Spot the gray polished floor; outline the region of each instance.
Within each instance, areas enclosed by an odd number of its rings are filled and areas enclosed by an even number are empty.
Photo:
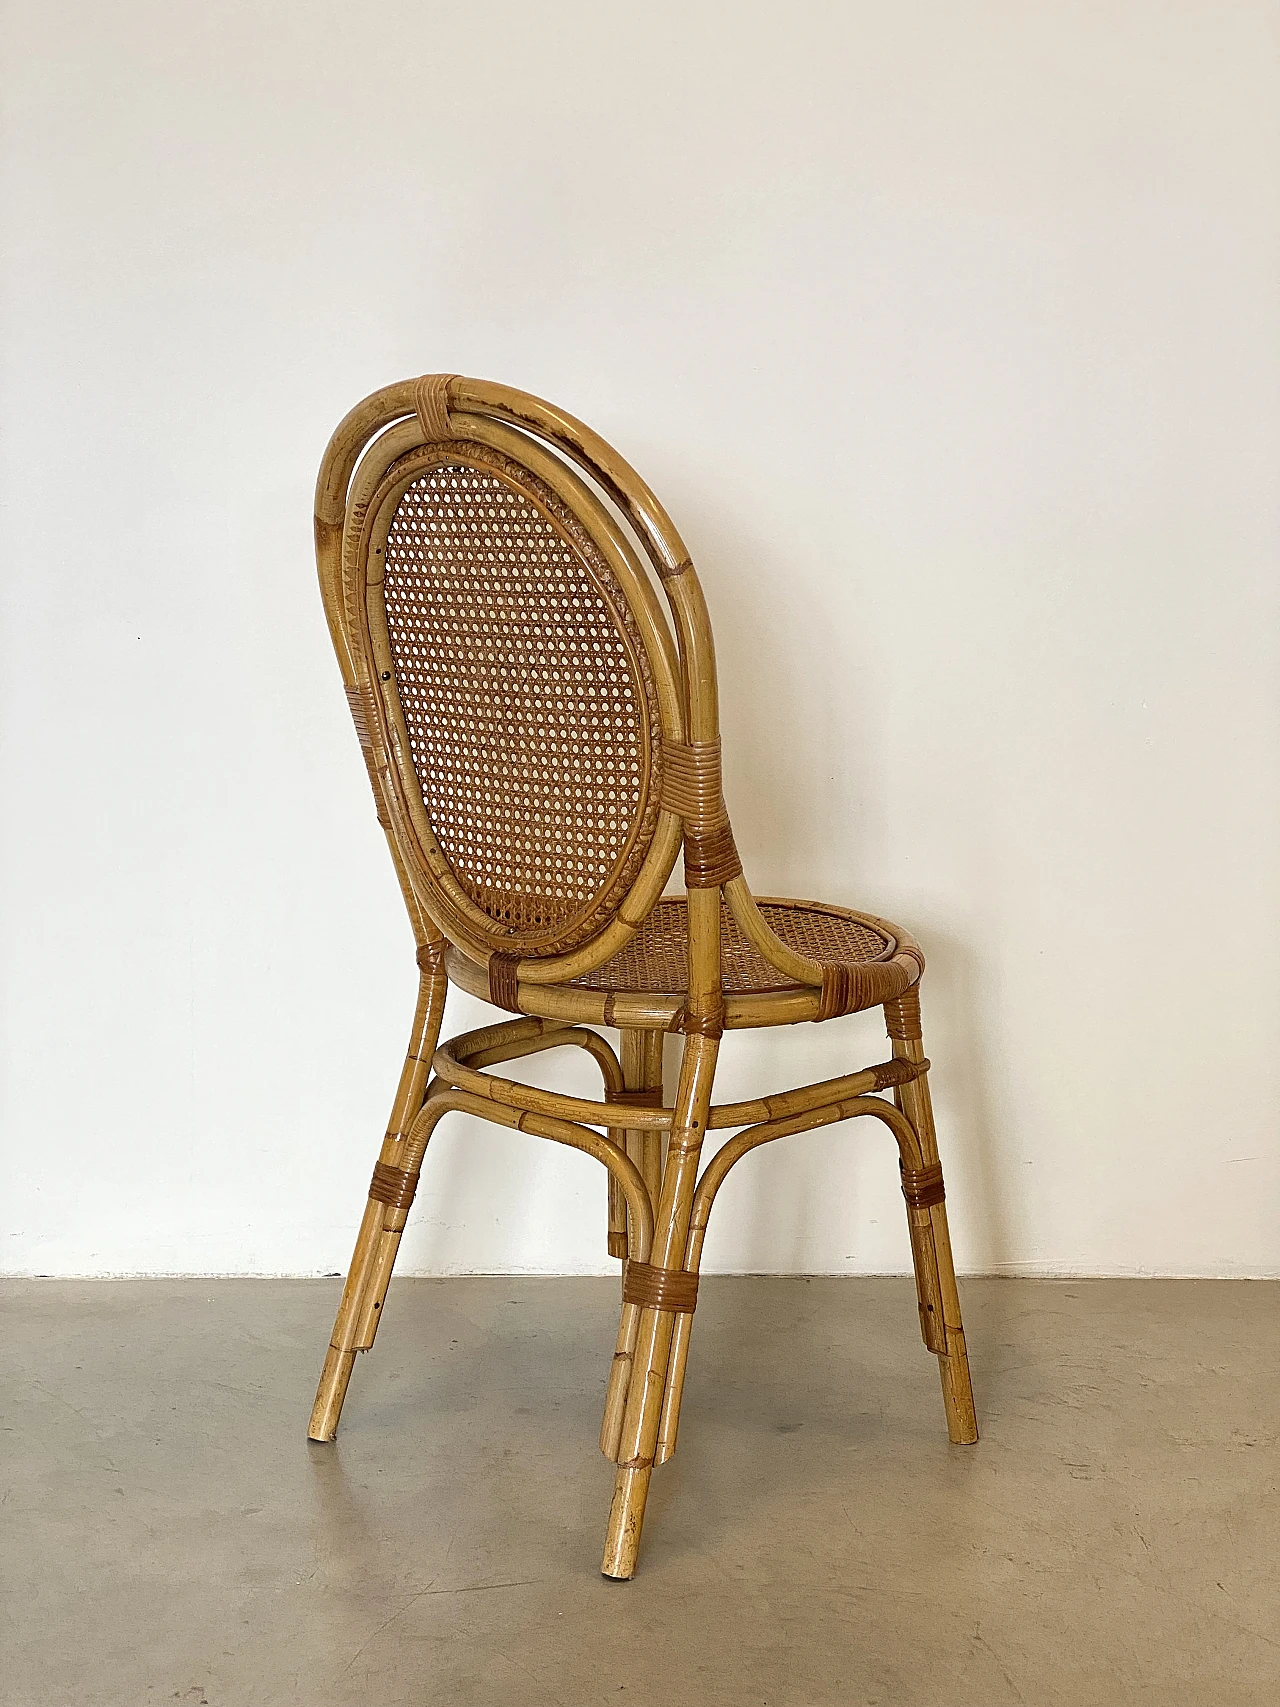
[[[919,1344],[911,1283],[894,1280],[707,1279],[699,1305],[679,1454],[655,1479],[638,1577],[620,1586],[597,1575],[612,1473],[595,1446],[617,1287],[608,1281],[480,1279],[396,1282],[376,1352],[359,1361],[338,1442],[308,1446],[305,1423],[336,1296],[336,1281],[6,1282],[2,1564],[7,1618],[0,1695],[7,1707],[218,1707],[608,1704],[618,1707],[1001,1707],[1001,1703],[1231,1707],[1280,1701],[1278,1286],[1270,1283],[970,1281],[962,1285],[983,1437],[975,1449],[947,1445],[934,1362]]]

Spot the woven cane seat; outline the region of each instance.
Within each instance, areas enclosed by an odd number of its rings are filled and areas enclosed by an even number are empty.
[[[577,988],[659,995],[679,999],[688,986],[686,898],[669,896],[659,902],[627,947],[599,968],[575,981]],[[806,901],[773,899],[758,902],[771,929],[792,949],[828,964],[866,964],[891,960],[897,941],[883,923],[841,908]],[[742,932],[726,906],[721,909],[722,987],[729,996],[763,994],[803,988],[765,961]]]

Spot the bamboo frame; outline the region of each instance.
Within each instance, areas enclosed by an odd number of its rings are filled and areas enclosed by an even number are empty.
[[[443,1115],[457,1111],[571,1146],[601,1162],[608,1175],[607,1250],[623,1261],[623,1298],[601,1429],[601,1449],[616,1466],[602,1570],[615,1579],[633,1575],[652,1471],[674,1453],[704,1241],[717,1191],[739,1159],[766,1142],[868,1114],[888,1128],[898,1145],[923,1340],[938,1357],[950,1440],[971,1443],[977,1434],[919,1021],[918,990],[925,958],[908,933],[870,914],[752,895],[737,855],[720,782],[718,696],[711,621],[687,548],[656,498],[618,454],[573,417],[509,387],[452,376],[427,376],[373,393],[339,424],[322,462],[314,504],[317,560],[329,629],[418,949],[420,983],[410,1042],[312,1412],[311,1438],[333,1439],[357,1351],[371,1348],[430,1138]],[[616,659],[640,735],[615,774],[633,777],[616,858],[567,904],[500,907],[455,870],[419,777],[420,689],[390,618],[388,573],[409,493],[436,492],[452,521],[414,560],[476,563],[468,597],[485,600],[491,578],[523,574],[533,590],[545,556],[472,555],[455,543],[505,515],[506,540],[531,527],[594,589],[575,615],[555,656]],[[724,1031],[827,1019],[883,1005],[894,1051],[890,1060],[811,1085],[719,1106],[711,1100]],[[589,1052],[603,1075],[600,1102],[537,1089],[489,1069],[562,1046]],[[662,917],[682,929],[679,987],[625,981],[612,968]],[[449,982],[519,1015],[439,1042]],[[556,861],[576,857],[555,821],[523,819],[521,846],[554,845]],[[663,1036],[682,1039],[673,1100],[662,1097]],[[593,758],[574,785],[580,799],[609,784],[610,769]],[[682,849],[686,874],[682,910],[659,900]],[[551,607],[532,590],[502,633],[533,633],[518,613]],[[702,1146],[710,1130],[737,1130],[702,1167]],[[559,764],[578,764],[571,733],[550,749]],[[484,602],[460,632],[492,633]],[[446,811],[489,810],[472,789]],[[451,788],[458,769],[451,757],[431,786]],[[442,656],[438,642],[422,640],[410,659]],[[485,846],[501,846],[502,829],[484,821]],[[740,934],[731,956],[722,933],[726,917]],[[745,946],[768,977],[742,971]],[[484,676],[466,655],[466,692]],[[620,1031],[617,1053],[594,1027]],[[544,657],[527,677],[549,682]],[[504,727],[503,742],[532,738]]]

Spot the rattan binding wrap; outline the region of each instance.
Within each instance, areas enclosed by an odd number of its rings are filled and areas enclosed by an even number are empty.
[[[912,985],[897,998],[885,1004],[886,1031],[889,1038],[896,1041],[919,1041],[922,1037],[920,1002],[918,985]]]
[[[941,1163],[936,1163],[918,1170],[912,1170],[901,1166],[902,1194],[911,1208],[926,1209],[945,1200],[945,1193]]]
[[[664,1268],[630,1259],[626,1265],[623,1282],[623,1300],[644,1307],[690,1314],[695,1310],[698,1291],[698,1275],[687,1271]]]
[[[367,760],[372,752],[372,742],[364,697],[358,686],[351,686],[344,689],[359,744]]]
[[[433,976],[437,975],[445,970],[444,942],[441,938],[420,944],[416,951],[415,959],[420,970],[425,974]]]
[[[911,1082],[921,1077],[928,1071],[931,1064],[926,1058],[916,1062],[905,1058],[895,1058],[894,1060],[876,1065],[871,1070],[875,1075],[875,1090],[881,1090],[895,1087]]]
[[[517,969],[519,962],[517,957],[494,951],[488,961],[488,980],[490,1000],[496,1005],[513,1012],[519,1011]]]
[[[624,1089],[613,1094],[613,1101],[635,1107],[650,1107],[659,1108],[663,1107],[663,1090],[661,1085],[655,1085],[651,1087],[638,1089]]]
[[[416,1193],[418,1178],[416,1174],[380,1162],[375,1165],[368,1193],[369,1199],[383,1203],[393,1210],[408,1210]]]
[[[453,431],[449,410],[449,385],[458,375],[425,375],[415,383],[414,394],[415,407],[424,436],[428,442],[452,437]]]
[[[684,866],[686,889],[719,888],[741,874],[742,868],[728,820],[708,827],[686,824],[684,836]]]
[[[664,766],[661,796],[663,806],[690,822],[701,824],[715,822],[725,817],[721,773],[721,741],[668,745],[664,749]]]
[[[664,751],[664,769],[661,795],[662,805],[684,819],[684,860],[686,887],[691,889],[720,887],[742,873],[722,792],[720,741],[668,745]]]

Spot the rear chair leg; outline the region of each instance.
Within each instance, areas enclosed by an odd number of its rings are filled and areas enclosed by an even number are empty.
[[[955,1444],[970,1444],[979,1437],[947,1220],[940,1163],[927,1074],[895,1089],[895,1101],[915,1129],[925,1166],[919,1173],[903,1172],[923,1337],[928,1348],[937,1352],[949,1438]],[[885,1006],[886,1025],[895,1057],[918,1062],[924,1060],[918,984]]]
[[[422,1107],[444,1010],[447,982],[439,943],[419,948],[420,986],[412,1033],[395,1100],[390,1131],[384,1137],[321,1376],[308,1430],[309,1439],[322,1442],[334,1439],[357,1351],[369,1349],[374,1339],[408,1211],[416,1188],[432,1121],[410,1143],[407,1134]]]

